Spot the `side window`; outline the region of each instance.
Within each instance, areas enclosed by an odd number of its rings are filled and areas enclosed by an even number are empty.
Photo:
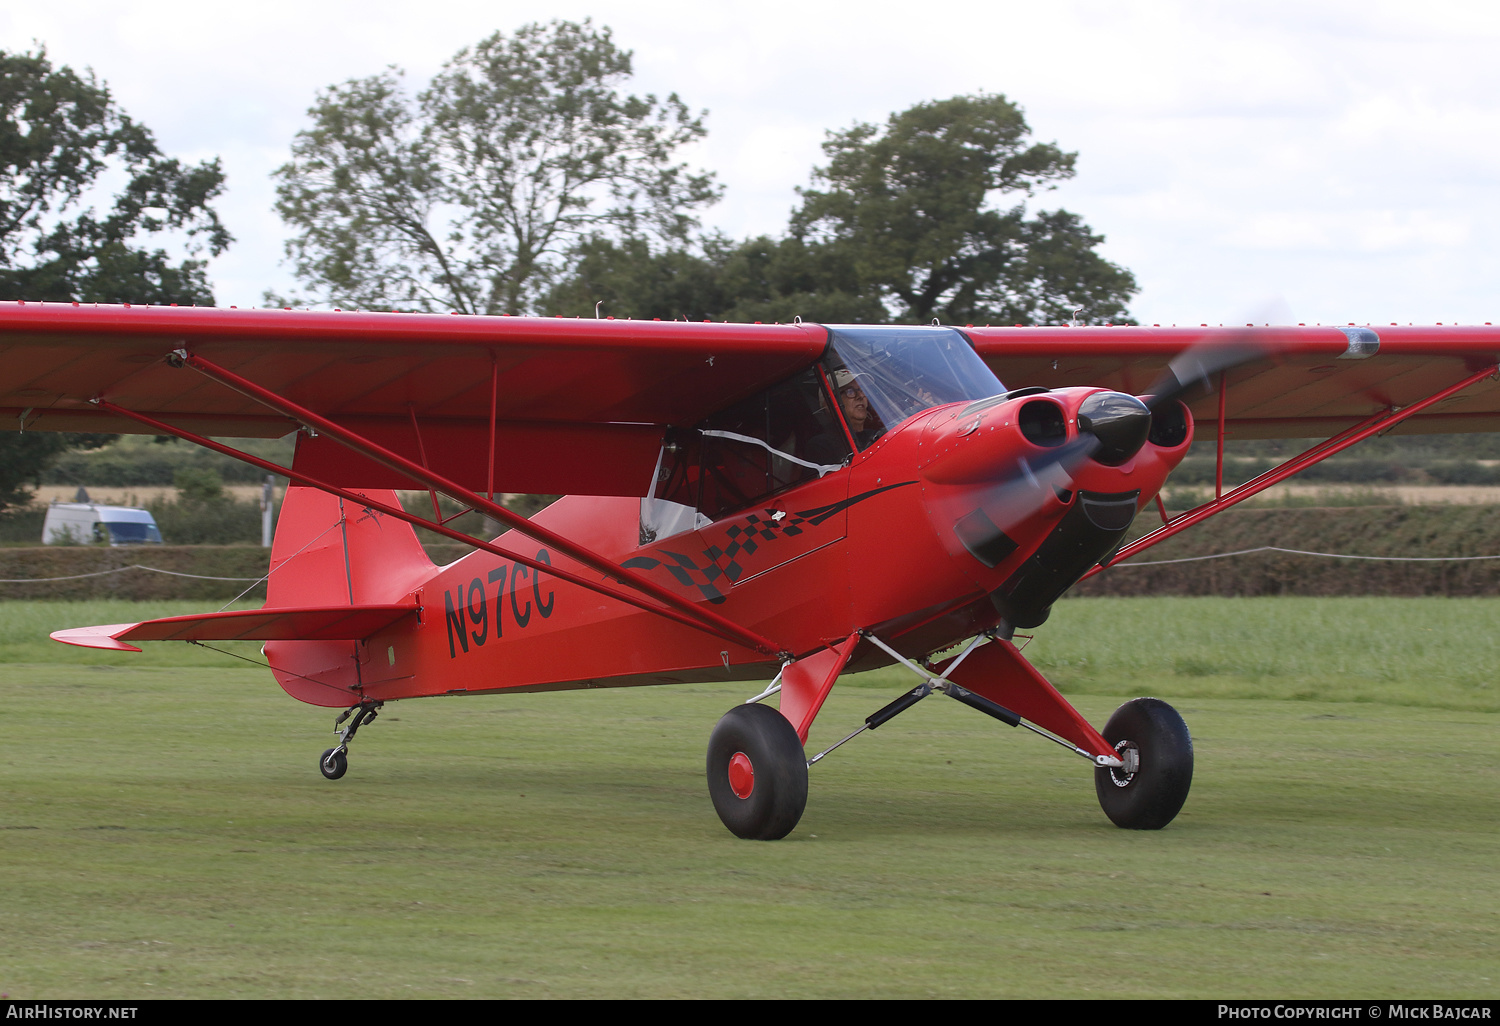
[[[669,431],[659,458],[650,495],[641,499],[639,544],[644,545],[706,525],[710,521],[697,511],[700,474],[699,459],[700,437],[697,431]]]
[[[810,369],[708,419],[694,430],[671,432],[663,449],[651,494],[642,500],[640,528],[641,545],[701,526],[788,488],[842,468],[852,453],[816,367]]]
[[[814,367],[708,419],[701,427],[701,486],[697,510],[711,519],[751,505],[772,494],[839,469],[851,454],[846,440]]]

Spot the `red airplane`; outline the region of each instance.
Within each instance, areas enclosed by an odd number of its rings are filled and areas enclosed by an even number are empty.
[[[265,608],[57,631],[66,643],[132,651],[141,640],[257,639],[278,683],[297,700],[341,709],[339,742],[319,760],[328,779],[346,774],[349,743],[387,701],[416,697],[775,678],[719,720],[707,749],[708,790],[723,822],[740,838],[780,839],[798,824],[808,793],[807,732],[839,675],[897,663],[913,672],[913,688],[869,716],[860,730],[876,728],[936,691],[1047,737],[1089,761],[1102,809],[1121,828],[1161,829],[1181,810],[1192,780],[1193,744],[1180,715],[1159,699],[1133,699],[1098,732],[1018,653],[1013,633],[1042,625],[1053,602],[1075,583],[1377,432],[1493,430],[1500,425],[1499,330],[1484,328],[895,327],[703,323],[8,303],[0,306],[0,411],[21,430],[140,432],[178,436],[291,478],[273,542]],[[1278,468],[1169,520],[1157,494],[1193,440],[1195,414],[1225,437],[1328,437]],[[439,492],[512,528],[494,540],[465,536],[443,521]],[[291,468],[242,453],[215,439],[279,436],[299,432]],[[474,552],[442,568],[427,559],[411,524],[472,544]],[[502,492],[569,494],[527,521],[496,501]],[[1127,528],[1154,499],[1164,525],[1125,546]],[[430,490],[432,515],[405,511],[394,489]]]

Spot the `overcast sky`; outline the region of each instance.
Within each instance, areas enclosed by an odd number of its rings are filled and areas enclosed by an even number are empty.
[[[634,92],[677,92],[694,109],[708,109],[709,139],[688,157],[717,175],[728,191],[704,222],[735,237],[783,231],[798,185],[806,185],[826,130],[884,118],[919,101],[979,91],[1001,93],[1023,106],[1036,138],[1079,153],[1077,178],[1032,203],[1074,210],[1107,239],[1103,254],[1134,271],[1142,288],[1131,311],[1145,322],[1500,322],[1500,260],[1491,241],[1500,231],[1500,89],[1496,88],[1500,8],[1477,3],[1281,2],[1226,3],[1036,2],[745,2],[430,0],[419,2],[311,0],[232,4],[71,1],[65,4],[11,3],[0,9],[0,47],[14,51],[45,43],[55,63],[92,68],[127,112],[153,129],[164,152],[190,160],[222,157],[229,187],[218,208],[238,242],[210,268],[220,304],[256,305],[264,288],[289,289],[269,173],[282,163],[318,89],[399,64],[418,87],[462,46],[535,20],[592,18],[635,54]]]

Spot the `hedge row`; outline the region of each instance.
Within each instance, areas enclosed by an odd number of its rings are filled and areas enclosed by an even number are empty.
[[[222,602],[237,595],[268,570],[270,550],[256,546],[52,546],[29,548],[0,548],[0,581],[23,579],[37,583],[0,583],[0,599],[19,600],[29,599],[78,600],[111,599],[138,600],[190,599]],[[186,577],[126,568],[136,564],[198,577]],[[245,597],[265,599],[265,586],[258,583]],[[103,571],[119,571],[98,576],[78,577]],[[248,580],[209,580],[216,577]],[[59,577],[72,580],[39,580]]]
[[[1294,480],[1306,483],[1329,483],[1375,485],[1436,483],[1454,485],[1500,485],[1500,465],[1488,464],[1473,460],[1437,460],[1419,463],[1390,459],[1329,459],[1301,471]],[[1218,468],[1213,457],[1191,456],[1182,462],[1171,477],[1171,485],[1213,485]],[[1281,460],[1263,459],[1225,459],[1224,480],[1226,484],[1242,483],[1278,465]]]
[[[1376,507],[1230,510],[1143,553],[1134,562],[1138,564],[1268,546],[1331,553],[1379,556],[1457,556],[1500,555],[1500,508],[1485,506]],[[1500,559],[1470,562],[1409,563],[1335,559],[1277,553],[1260,553],[1197,562],[1114,567],[1073,588],[1074,595],[1415,595],[1500,596]],[[69,577],[138,564],[201,576],[194,578],[132,570],[95,577],[28,584],[0,583],[0,599],[198,599],[222,601],[239,593],[249,581],[213,581],[201,577],[255,578],[267,572],[269,550],[250,546],[178,546],[115,548],[61,546],[30,548],[0,548],[0,579]],[[466,546],[445,543],[427,546],[435,562],[445,565],[467,553]],[[1139,535],[1154,525],[1148,511],[1133,533]],[[257,585],[248,597],[264,597],[264,585]]]
[[[165,451],[160,455],[103,450],[97,453],[76,453],[63,455],[41,473],[41,482],[47,485],[83,485],[96,488],[114,488],[173,485],[176,471],[186,468],[215,470],[225,482],[236,484],[261,484],[267,472],[253,465],[205,450]]]
[[[1270,546],[1316,552],[1369,556],[1434,557],[1500,556],[1500,508],[1456,505],[1230,510],[1141,553],[1132,563],[1139,564]],[[1074,587],[1073,595],[1210,595],[1233,596],[1290,595],[1500,596],[1500,559],[1465,562],[1412,563],[1338,559],[1277,553],[1255,554],[1169,565],[1118,565]],[[1148,508],[1132,533],[1138,535],[1161,524]]]

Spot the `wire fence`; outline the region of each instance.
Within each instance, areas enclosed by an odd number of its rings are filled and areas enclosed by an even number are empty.
[[[1229,552],[1153,561],[1130,561],[1113,564],[1111,568],[1123,568],[1168,565],[1219,559],[1265,552],[1269,552],[1337,559],[1402,562],[1464,562],[1500,559],[1500,555],[1422,557],[1380,556],[1328,553],[1292,549],[1274,546],[1262,546]]]
[[[1366,555],[1309,551],[1273,546],[1260,546],[1228,552],[1170,559],[1145,561],[1135,560],[1114,564],[1112,568],[1126,568],[1169,565],[1221,559],[1267,552],[1335,559],[1420,563],[1485,561],[1500,559],[1499,555],[1416,557]],[[0,579],[0,584],[18,584],[54,582],[104,576],[136,570],[194,579],[236,582],[257,582],[265,579],[266,574],[259,577],[232,577],[194,574],[134,564],[127,566],[90,573],[40,578]]]
[[[233,582],[258,582],[265,577],[226,577],[195,574],[173,571],[136,564],[90,573],[41,578],[0,579],[0,584],[18,584],[54,582],[104,576],[121,573],[131,570],[139,570],[178,577]]]

